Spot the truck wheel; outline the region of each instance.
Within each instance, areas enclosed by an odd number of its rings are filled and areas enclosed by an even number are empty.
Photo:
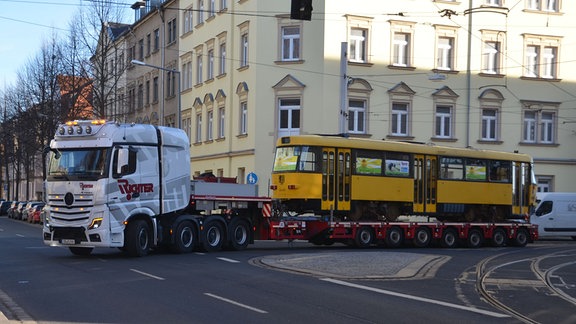
[[[482,246],[484,237],[481,231],[477,229],[473,229],[469,231],[467,241],[467,246],[470,248],[478,248]]]
[[[250,230],[251,230],[249,225],[246,221],[242,220],[238,220],[231,222],[229,229],[230,236],[230,240],[229,245],[231,249],[237,251],[246,249],[249,243],[250,239]]]
[[[182,221],[177,227],[174,233],[174,241],[171,247],[172,252],[177,253],[187,253],[191,252],[194,248],[196,244],[196,229],[193,223],[189,221]]]
[[[212,252],[221,250],[223,244],[224,236],[223,230],[221,224],[217,221],[211,221],[204,225],[203,238],[203,245],[204,249],[208,252]]]
[[[458,236],[457,231],[451,228],[449,228],[445,230],[444,229],[440,243],[441,247],[446,248],[453,248],[457,246],[458,240]]]
[[[374,234],[373,229],[367,226],[361,226],[356,233],[355,239],[355,243],[356,247],[363,248],[365,248],[370,247],[373,241],[374,237]]]
[[[505,246],[507,242],[507,238],[506,233],[503,229],[499,228],[498,228],[493,231],[492,236],[491,242],[492,246],[497,247],[501,247]]]
[[[385,240],[386,245],[391,248],[397,248],[401,246],[403,244],[404,236],[403,230],[398,227],[392,227],[387,231],[386,235]]]
[[[519,247],[523,247],[527,245],[529,238],[528,232],[524,229],[518,229],[515,237],[513,240],[513,245]]]
[[[75,247],[69,247],[70,252],[75,255],[80,256],[86,256],[90,255],[93,250],[93,248]]]
[[[416,229],[413,241],[414,246],[421,248],[424,247],[428,246],[431,240],[431,234],[430,230],[426,227],[420,227]]]
[[[128,226],[126,230],[125,247],[125,251],[129,256],[136,257],[141,257],[147,255],[149,251],[150,245],[150,236],[149,227],[146,221],[142,220],[138,220],[129,222]]]

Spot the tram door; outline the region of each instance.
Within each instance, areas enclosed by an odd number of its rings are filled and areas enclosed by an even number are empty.
[[[351,160],[350,149],[323,148],[322,180],[322,210],[331,210],[350,211],[351,185]]]
[[[532,197],[533,186],[532,183],[530,166],[528,163],[518,162],[513,162],[513,215],[524,215],[530,213],[530,205],[534,197]]]
[[[437,156],[419,155],[414,155],[414,212],[421,212],[432,213],[436,212],[437,184]]]

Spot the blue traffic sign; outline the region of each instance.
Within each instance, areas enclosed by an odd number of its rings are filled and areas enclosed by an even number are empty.
[[[250,172],[247,176],[247,183],[252,184],[256,184],[258,180],[258,176],[253,172]]]

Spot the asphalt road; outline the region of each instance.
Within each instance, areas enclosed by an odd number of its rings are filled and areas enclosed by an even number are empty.
[[[438,249],[376,249],[358,250],[336,245],[329,247],[316,247],[304,242],[279,242],[261,241],[241,252],[193,253],[185,256],[159,252],[144,258],[126,258],[118,249],[96,249],[91,257],[75,257],[65,249],[52,248],[42,245],[40,226],[0,217],[0,309],[6,321],[38,323],[222,323],[242,322],[259,323],[306,323],[310,322],[355,323],[409,323],[431,322],[454,323],[519,323],[576,323],[576,242],[565,240],[537,242],[524,248]]]

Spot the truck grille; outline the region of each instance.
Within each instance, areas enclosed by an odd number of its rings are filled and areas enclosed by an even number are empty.
[[[48,196],[48,201],[50,208],[51,217],[55,219],[66,221],[76,221],[88,219],[91,210],[93,206],[93,195],[79,194],[73,194],[69,192],[65,194],[53,194]]]

